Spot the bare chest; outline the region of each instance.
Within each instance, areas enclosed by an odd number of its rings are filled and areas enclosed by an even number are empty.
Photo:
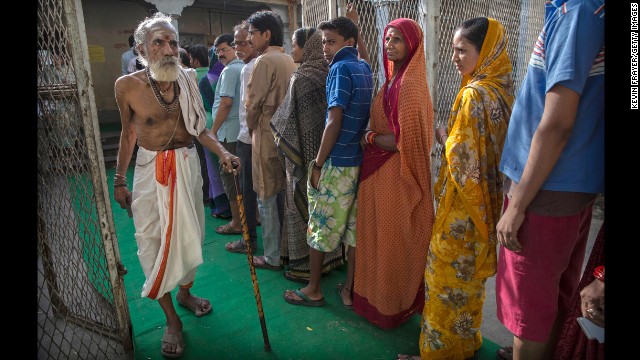
[[[149,84],[146,84],[138,93],[131,105],[133,112],[133,122],[136,129],[138,144],[148,150],[159,150],[180,147],[191,142],[193,137],[187,132],[182,118],[181,109],[177,98],[172,102],[174,94],[168,94],[163,97],[166,102],[174,107],[167,108],[167,104],[163,104],[154,93]]]

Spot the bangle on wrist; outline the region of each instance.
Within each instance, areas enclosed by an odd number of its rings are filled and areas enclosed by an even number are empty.
[[[322,170],[322,166],[318,166],[315,162],[313,165],[313,169],[318,170],[318,171]]]
[[[595,268],[593,274],[595,278],[604,283],[605,271],[605,267],[602,265]]]
[[[122,183],[120,184],[114,184],[114,188],[117,187],[127,187],[127,184],[126,183]]]
[[[373,145],[375,140],[375,138],[378,134],[372,131],[370,131],[366,133],[366,137],[365,139],[367,143]]]
[[[439,139],[442,146],[443,144],[444,146],[444,142],[442,141],[443,137],[447,136],[448,138],[448,135],[446,134],[442,134],[444,135],[441,135]]]

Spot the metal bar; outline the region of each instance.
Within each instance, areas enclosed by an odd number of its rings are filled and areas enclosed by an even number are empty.
[[[64,8],[71,48],[71,56],[75,74],[87,149],[89,156],[89,169],[96,199],[96,205],[109,275],[113,295],[114,307],[119,327],[119,334],[125,351],[132,351],[131,326],[123,279],[118,270],[120,262],[120,255],[111,208],[104,164],[94,92],[91,78],[87,39],[81,0],[64,0]]]
[[[423,28],[424,35],[426,70],[427,68],[427,80],[432,101],[434,113],[434,119],[438,118],[437,114],[438,110],[436,105],[438,95],[436,83],[438,85],[438,62],[440,29],[440,8],[441,0],[421,0],[421,17],[425,28]]]

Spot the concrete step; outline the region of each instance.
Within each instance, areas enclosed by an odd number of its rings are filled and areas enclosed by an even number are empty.
[[[112,155],[104,156],[105,169],[106,168],[114,168],[117,164],[117,153],[116,155]],[[134,154],[131,159],[131,164],[135,163],[135,158],[136,160],[135,154]]]
[[[100,137],[101,135],[101,141],[104,145],[106,143],[119,142],[120,138],[120,131],[104,131],[106,132],[101,132]]]
[[[117,163],[117,156],[119,148],[119,143],[109,144],[103,145],[103,155],[105,166],[105,168],[114,168]],[[134,149],[131,160],[131,163],[135,163],[137,145]]]
[[[105,169],[106,168],[113,168],[116,166],[117,162],[117,155],[112,155],[108,156],[104,156]]]
[[[113,143],[103,144],[102,147],[103,151],[113,150],[117,150],[119,147],[119,142],[117,143]]]

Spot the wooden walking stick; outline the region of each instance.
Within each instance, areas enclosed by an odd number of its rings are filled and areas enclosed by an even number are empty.
[[[239,181],[236,169],[238,165],[234,162],[233,164],[234,168],[234,175],[235,185],[237,193],[236,200],[238,204],[242,227],[243,238],[248,261],[249,262],[250,270],[254,293],[261,325],[265,351],[271,351],[262,304],[257,277],[253,261],[253,257],[250,242],[250,236],[246,220],[246,216],[243,201],[243,196],[240,190]]]

